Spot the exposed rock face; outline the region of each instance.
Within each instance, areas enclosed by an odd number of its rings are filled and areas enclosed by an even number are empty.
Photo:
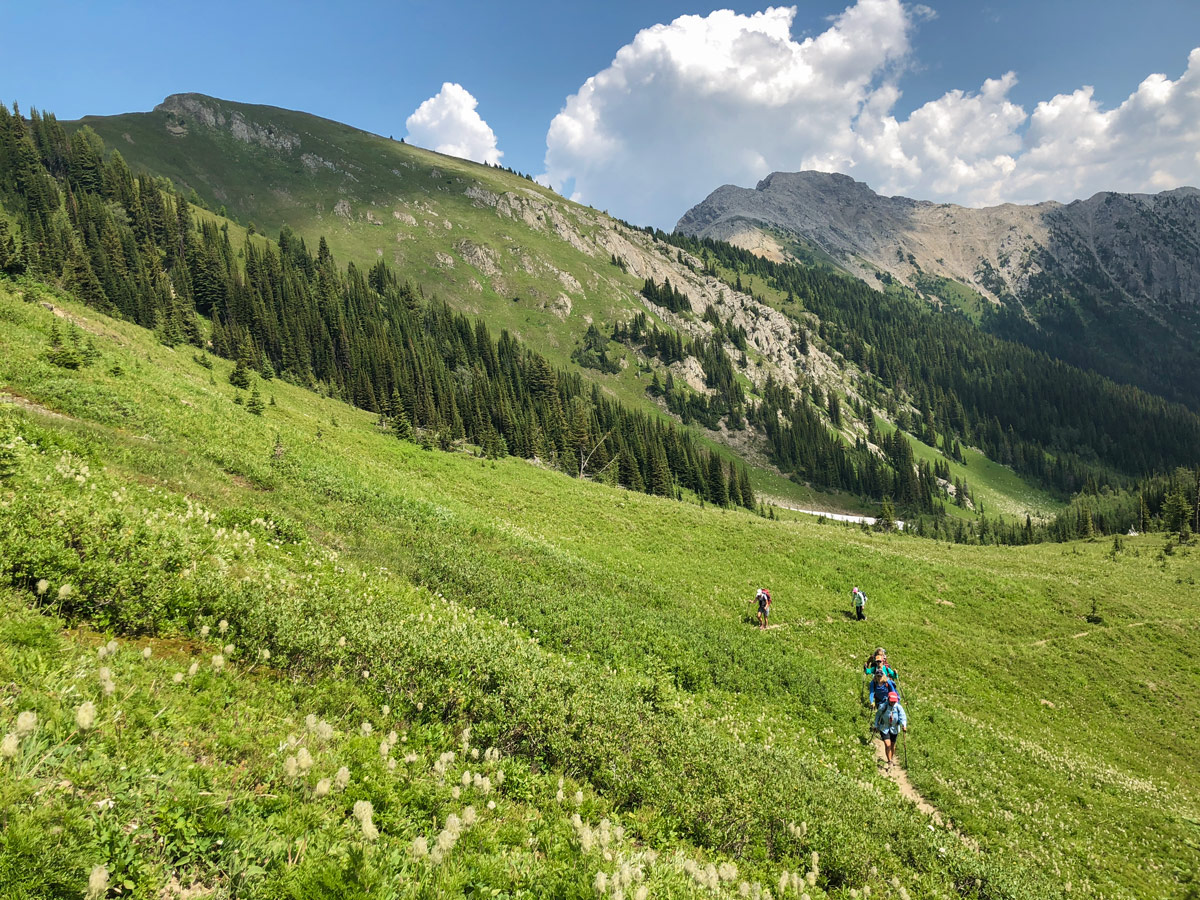
[[[987,321],[988,327],[1079,364],[1200,407],[1200,388],[1186,386],[1200,340],[1200,189],[1184,187],[1154,195],[1105,193],[1067,204],[1006,205],[979,209],[878,195],[866,185],[841,174],[804,172],[771,174],[751,190],[726,184],[680,218],[677,230],[696,236],[726,240],[773,259],[789,251],[815,250],[874,285],[892,278],[936,302],[950,303],[975,295],[981,309],[1004,309],[1010,314]]]
[[[172,113],[181,118],[200,122],[211,128],[227,129],[237,139],[246,143],[254,143],[274,150],[290,152],[300,147],[301,142],[299,136],[285,129],[279,128],[269,123],[264,124],[248,120],[238,110],[231,111],[228,115],[218,106],[202,95],[188,94],[178,94],[167,97],[162,103],[155,107],[155,111]],[[314,156],[307,164],[310,168],[322,164],[329,165],[326,161]],[[175,128],[179,128],[180,124],[173,123]]]

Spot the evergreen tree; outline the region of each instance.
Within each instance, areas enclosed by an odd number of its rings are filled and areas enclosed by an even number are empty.
[[[265,408],[263,402],[259,388],[255,385],[246,403],[246,407],[247,411],[255,415],[261,416]]]

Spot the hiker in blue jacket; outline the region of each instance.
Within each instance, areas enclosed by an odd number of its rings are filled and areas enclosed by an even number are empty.
[[[869,698],[872,708],[880,708],[886,703],[889,693],[899,693],[899,689],[894,672],[880,665],[875,670],[870,686]]]
[[[875,730],[879,733],[884,745],[886,758],[886,766],[889,770],[893,763],[896,743],[901,732],[907,733],[907,716],[899,701],[899,696],[892,690],[887,694],[884,704],[879,707],[875,717],[874,724]]]

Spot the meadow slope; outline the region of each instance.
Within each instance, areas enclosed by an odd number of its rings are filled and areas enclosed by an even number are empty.
[[[102,316],[44,287],[0,285],[0,579],[7,581],[0,732],[19,734],[18,713],[37,710],[39,725],[0,766],[0,873],[22,872],[22,896],[82,896],[91,865],[103,863],[128,896],[157,896],[172,883],[199,884],[216,896],[595,896],[599,881],[610,896],[760,895],[1038,897],[1190,897],[1200,865],[1200,787],[1187,751],[1200,737],[1200,679],[1188,668],[1199,621],[1196,552],[1157,533],[1123,541],[1009,548],[960,546],[667,501],[571,479],[523,461],[422,450],[379,429],[374,416],[278,381],[260,383],[265,414],[250,415],[223,359],[202,367],[189,349],[167,349],[140,328]],[[929,822],[877,771],[860,697],[862,657],[880,643],[899,666],[911,717],[909,779],[979,851]],[[337,737],[304,784],[287,761],[307,740],[306,712],[331,719]],[[98,357],[73,371],[46,358],[51,326],[72,321]],[[153,650],[144,669],[122,643],[106,694],[93,646],[114,636]],[[778,627],[764,634],[748,625],[754,586],[773,587]],[[434,846],[453,812],[466,839],[436,864],[418,853],[418,837]],[[417,759],[390,769],[378,737],[390,728],[414,743]],[[337,762],[350,770],[352,790],[316,797],[316,780]],[[857,582],[872,596],[865,626],[849,617],[849,588]],[[372,802],[379,838],[367,838],[350,813],[358,800]],[[92,729],[73,726],[74,708],[90,699],[100,712]],[[178,692],[169,680],[190,658],[203,666]],[[473,778],[500,765],[509,779],[486,790]],[[482,820],[476,831],[460,824],[468,799]],[[495,746],[502,763],[465,762]],[[212,669],[227,640],[224,683]],[[152,774],[172,783],[171,791],[148,790]]]

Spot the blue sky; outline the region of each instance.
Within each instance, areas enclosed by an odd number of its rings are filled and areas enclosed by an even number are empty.
[[[873,26],[843,21],[843,32],[901,24],[905,39],[874,60],[865,58],[858,92],[829,101],[846,104],[841,119],[806,106],[798,96],[822,91],[801,78],[788,97],[765,100],[757,117],[742,118],[736,85],[715,98],[710,89],[684,83],[696,72],[688,60],[656,69],[673,51],[670,32],[622,71],[610,70],[615,54],[643,29],[696,15],[710,40],[755,31],[745,18],[766,8],[763,4],[692,5],[676,2],[543,3],[542,2],[345,3],[339,11],[307,3],[103,4],[23,3],[6,9],[8,39],[0,63],[0,99],[54,111],[63,118],[149,109],[169,93],[189,91],[310,111],[386,135],[404,136],[409,115],[451,81],[478,101],[474,113],[489,125],[504,164],[535,175],[548,171],[555,186],[615,213],[668,226],[673,219],[723,181],[748,184],[771,168],[840,168],[880,189],[973,204],[1050,196],[1062,180],[1042,171],[1023,180],[990,162],[1005,154],[1019,162],[1028,149],[1012,142],[1027,135],[1037,103],[1092,85],[1091,108],[1111,112],[1154,72],[1178,82],[1200,40],[1200,4],[1189,0],[1143,0],[1136,5],[1065,0],[985,4],[929,0],[899,8],[899,0],[858,0],[857,12],[876,14]],[[970,116],[994,120],[998,103],[1018,107],[1026,118],[1006,113],[1008,135],[979,135],[979,159],[921,155],[931,132],[908,121],[913,112],[955,90],[978,96],[986,81],[1016,73]],[[821,145],[812,135],[848,124],[866,144],[857,116],[872,101],[909,132],[885,161],[880,146]],[[790,22],[791,49],[774,37],[775,71],[793,73],[804,40],[835,28],[848,3],[801,2]],[[561,137],[548,160],[547,129],[587,78],[609,70],[609,87],[559,121],[565,126],[600,117],[592,143],[618,148],[605,157]],[[1117,189],[1151,189],[1191,174],[1176,145],[1174,161],[1138,180],[1131,161],[1100,166],[1094,176],[1124,180]],[[678,157],[703,144],[695,171],[678,172]],[[955,181],[937,178],[937,169],[970,168],[973,176]],[[1097,185],[1068,178],[1063,191],[1091,191]],[[646,178],[626,185],[622,171],[647,168]],[[637,94],[642,107],[620,108],[621,92]],[[720,21],[707,16],[715,9],[731,9],[742,17]],[[659,171],[654,158],[675,155],[677,164]],[[441,119],[431,119],[424,135],[437,140]],[[656,95],[654,82],[672,81],[670,90]],[[944,120],[952,126],[968,113],[959,110]],[[712,132],[726,129],[737,132],[716,141]]]

